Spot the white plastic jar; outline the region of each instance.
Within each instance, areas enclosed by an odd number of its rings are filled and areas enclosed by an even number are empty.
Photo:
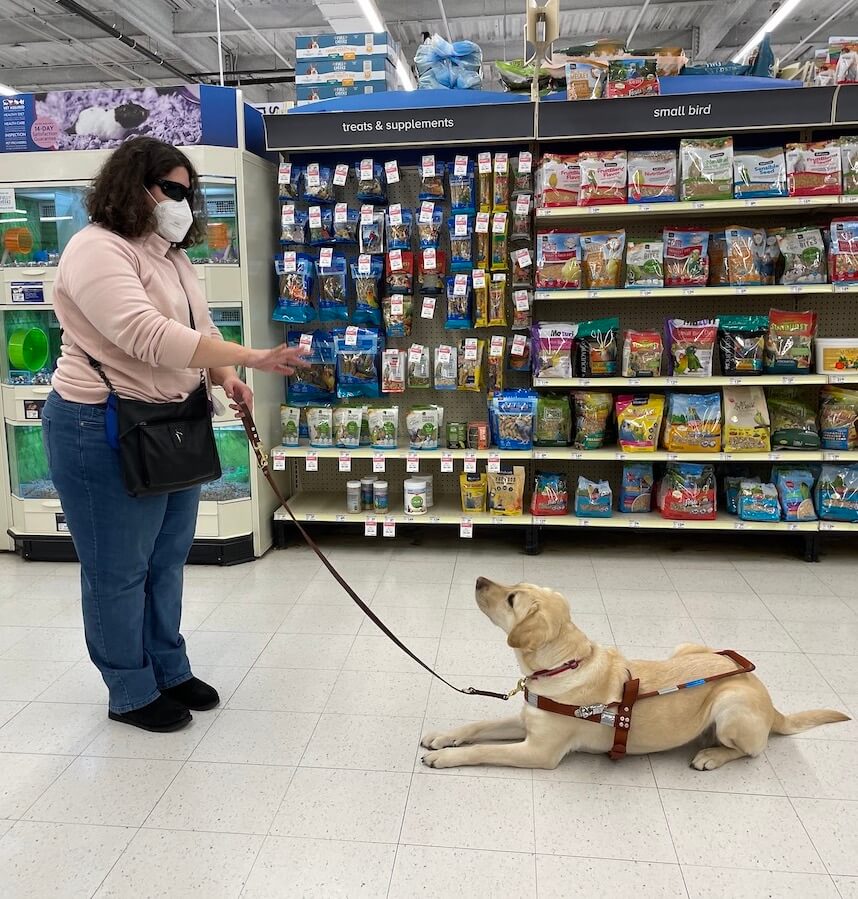
[[[404,480],[404,510],[406,514],[413,515],[421,515],[426,514],[428,508],[427,501],[427,487],[425,481],[415,478]]]

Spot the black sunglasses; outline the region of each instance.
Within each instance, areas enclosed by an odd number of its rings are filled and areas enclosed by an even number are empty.
[[[158,186],[167,197],[177,202],[184,200],[190,201],[193,196],[193,189],[178,182],[164,179],[154,180],[154,184]]]

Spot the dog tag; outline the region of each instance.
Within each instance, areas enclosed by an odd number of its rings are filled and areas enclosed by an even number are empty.
[[[419,472],[419,456],[415,453],[408,453],[406,457],[406,472],[413,473]]]
[[[308,472],[318,472],[318,454],[315,452],[308,452],[305,461],[305,470]]]
[[[352,458],[350,452],[341,452],[339,455],[339,472],[350,472],[352,465]]]
[[[396,521],[392,518],[385,518],[383,524],[383,536],[386,537],[392,538],[396,536]]]
[[[373,473],[381,473],[385,472],[385,468],[386,462],[384,454],[380,453],[373,453]]]
[[[377,519],[374,517],[368,517],[365,521],[365,537],[377,537]]]
[[[473,520],[464,518],[460,520],[460,538],[469,539],[473,537]]]
[[[400,180],[400,176],[397,161],[395,160],[390,160],[384,164],[386,179],[388,184],[398,183]]]
[[[344,186],[346,183],[348,175],[348,165],[344,164],[337,164],[333,176],[333,184],[337,186]]]
[[[476,473],[477,464],[476,463],[476,455],[472,452],[467,452],[464,457],[464,469],[465,473]]]
[[[442,473],[449,473],[453,472],[453,456],[449,453],[442,453],[441,460],[441,465],[440,469]]]
[[[498,473],[500,470],[500,457],[497,453],[493,453],[488,456],[487,467],[487,471],[494,473]]]

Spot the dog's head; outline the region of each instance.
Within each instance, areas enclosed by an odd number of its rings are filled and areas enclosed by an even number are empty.
[[[549,658],[555,655],[580,658],[588,641],[572,622],[568,601],[562,594],[549,589],[523,583],[512,586],[505,586],[481,577],[476,581],[476,600],[479,607],[491,620],[507,634],[507,644],[520,652],[523,658]]]

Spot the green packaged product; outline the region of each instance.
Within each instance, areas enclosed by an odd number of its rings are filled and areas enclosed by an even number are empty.
[[[446,427],[446,441],[448,449],[467,449],[467,424],[464,422],[449,422]]]
[[[777,447],[814,450],[820,448],[820,438],[817,425],[816,411],[806,395],[806,391],[800,388],[786,387],[776,387],[767,390],[767,402],[771,425],[771,442],[773,449]]]
[[[730,199],[733,194],[733,137],[715,137],[686,139],[680,142],[681,200],[707,200]]]
[[[764,315],[718,315],[719,327],[718,331],[720,360],[722,372],[725,376],[759,374],[763,373],[765,342],[769,324],[768,317]]]
[[[664,240],[647,240],[639,241],[631,240],[627,242],[626,261],[626,286],[643,288],[650,287],[663,287],[664,281],[663,267],[664,245]]]
[[[537,403],[536,422],[534,436],[534,443],[538,446],[568,446],[571,441],[571,429],[572,425],[570,404],[567,396],[547,394],[539,396]]]

